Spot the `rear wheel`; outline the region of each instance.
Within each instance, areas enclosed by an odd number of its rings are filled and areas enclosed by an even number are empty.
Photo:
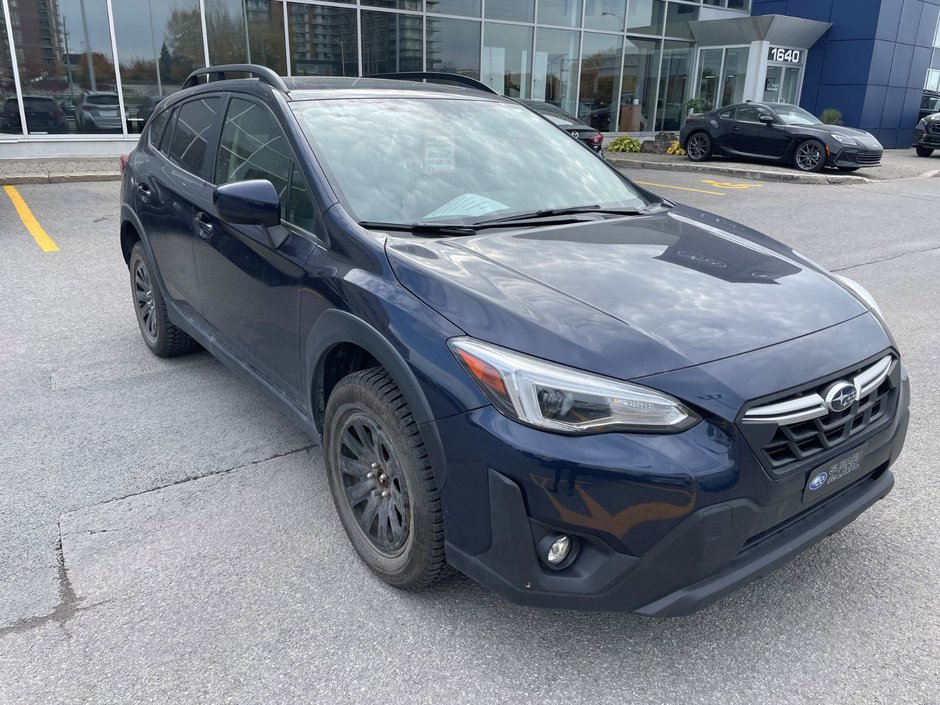
[[[387,583],[399,588],[414,589],[429,585],[446,573],[441,502],[433,472],[416,422],[398,388],[384,369],[377,367],[348,375],[338,383],[329,397],[325,414],[323,439],[330,489],[339,517],[349,539],[363,562]]]
[[[819,141],[814,139],[810,139],[803,142],[797,147],[794,156],[794,164],[800,171],[819,173],[825,168],[827,156],[824,145]]]
[[[934,149],[930,148],[922,147],[918,146],[916,149],[917,156],[922,157],[929,157],[933,155]]]
[[[696,132],[689,136],[686,146],[686,152],[688,157],[691,161],[698,162],[707,161],[712,156],[712,141],[709,135],[705,132]]]
[[[155,278],[142,244],[138,241],[132,249],[129,261],[130,284],[138,322],[144,341],[154,354],[161,357],[173,357],[191,352],[199,347],[195,340],[170,322],[167,314],[165,301]]]

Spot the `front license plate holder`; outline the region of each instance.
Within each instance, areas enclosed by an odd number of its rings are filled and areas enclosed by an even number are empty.
[[[807,477],[803,492],[803,504],[812,504],[834,493],[851,484],[862,477],[865,471],[864,461],[866,454],[866,444],[863,444],[810,471]]]

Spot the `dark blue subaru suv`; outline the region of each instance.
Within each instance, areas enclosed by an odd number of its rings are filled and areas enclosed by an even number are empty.
[[[715,215],[672,203],[642,189],[529,108],[475,86],[435,85],[420,78],[285,79],[262,67],[239,65],[200,69],[154,112],[123,172],[120,240],[142,337],[154,354],[173,357],[202,346],[261,390],[322,446],[337,513],[358,555],[382,580],[405,589],[429,585],[453,567],[515,602],[548,606],[674,616],[695,611],[837,531],[889,492],[908,424],[909,383],[895,343],[869,293],[767,237]]]

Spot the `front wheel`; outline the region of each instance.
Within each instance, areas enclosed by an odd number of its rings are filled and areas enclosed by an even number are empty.
[[[688,157],[691,161],[698,162],[707,161],[712,156],[712,141],[709,135],[704,132],[696,132],[689,137],[685,148]]]
[[[824,145],[819,140],[811,139],[803,142],[797,147],[794,157],[794,164],[800,171],[818,173],[823,171],[825,167],[827,157]]]
[[[926,158],[932,156],[934,149],[930,148],[922,147],[918,146],[916,149],[917,156]]]
[[[446,573],[441,502],[431,465],[417,425],[399,389],[386,371],[378,367],[354,373],[340,380],[329,397],[325,414],[323,440],[330,490],[344,530],[362,561],[386,583],[404,589],[414,589],[428,586]]]

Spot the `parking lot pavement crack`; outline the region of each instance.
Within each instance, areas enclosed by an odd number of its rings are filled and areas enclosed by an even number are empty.
[[[56,545],[57,564],[60,602],[51,613],[18,621],[8,626],[0,627],[0,639],[11,634],[19,633],[38,628],[50,623],[54,623],[63,631],[67,640],[71,640],[71,635],[66,627],[66,623],[77,614],[110,602],[110,600],[101,601],[87,605],[81,605],[82,601],[76,594],[70,580],[65,562],[60,525],[59,530],[59,538]]]
[[[188,476],[163,485],[132,493],[104,501],[94,506],[102,506],[113,503],[159,491],[193,481],[222,476],[239,470],[298,453],[306,452],[315,448],[317,444],[309,444],[302,447],[279,453],[275,453],[266,457],[248,462],[198,475]],[[102,531],[109,531],[107,528]]]
[[[872,260],[831,269],[832,272],[842,272],[857,268],[878,264],[902,258],[907,256],[927,253],[940,250],[940,246],[931,246],[933,247],[924,248],[895,254]]]

